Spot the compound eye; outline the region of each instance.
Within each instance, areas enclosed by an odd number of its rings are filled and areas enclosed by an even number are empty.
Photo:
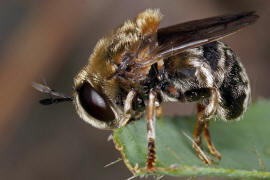
[[[79,98],[81,105],[87,113],[96,119],[101,121],[106,122],[113,121],[115,118],[114,114],[112,110],[107,102],[105,97],[94,89],[89,83],[85,81],[82,85],[77,91],[78,92]]]

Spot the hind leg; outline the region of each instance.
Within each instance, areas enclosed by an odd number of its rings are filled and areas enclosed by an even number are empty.
[[[189,91],[184,94],[186,100],[191,101],[201,100],[201,99],[205,98],[209,99],[208,105],[204,105],[199,103],[197,105],[197,118],[193,134],[194,142],[193,147],[195,150],[198,157],[203,160],[205,164],[211,164],[212,160],[204,153],[201,142],[201,137],[202,133],[204,134],[204,138],[207,144],[207,146],[211,154],[215,156],[217,159],[221,159],[221,154],[217,151],[212,142],[209,130],[209,119],[216,113],[216,109],[218,104],[218,94],[217,89],[213,88],[204,88],[202,89],[198,89]]]
[[[204,153],[203,148],[201,142],[201,134],[203,133],[205,125],[205,123],[204,119],[200,118],[202,117],[203,108],[199,103],[197,106],[198,111],[197,118],[194,129],[193,134],[194,143],[193,141],[193,147],[195,150],[197,156],[206,164],[211,164],[212,162],[211,158],[206,155],[206,153]]]
[[[206,121],[204,125],[204,138],[207,144],[208,150],[209,148],[210,153],[216,157],[216,159],[221,160],[221,155],[216,149],[213,143],[212,142],[209,130],[209,121]]]

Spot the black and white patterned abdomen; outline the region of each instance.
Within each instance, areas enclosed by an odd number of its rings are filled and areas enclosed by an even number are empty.
[[[226,59],[224,68],[228,70],[226,74],[223,82],[219,88],[222,99],[221,107],[225,109],[225,116],[226,120],[230,120],[237,119],[241,118],[241,117],[246,110],[248,105],[251,101],[251,91],[248,76],[245,69],[239,59],[231,49],[227,46],[225,46],[224,51],[225,57]]]
[[[163,80],[162,79],[163,86],[161,86],[163,101],[179,101],[186,102],[187,100],[185,96],[186,92],[190,92],[197,93],[198,99],[195,98],[187,101],[198,101],[204,105],[210,103],[204,98],[210,95],[206,93],[199,98],[199,92],[204,94],[204,90],[214,88],[218,90],[218,103],[215,115],[225,120],[237,120],[244,114],[250,101],[251,92],[248,77],[243,66],[236,55],[228,46],[221,42],[216,41],[211,43],[190,49],[180,54],[164,60],[164,69],[162,74]],[[174,91],[167,87],[173,87],[177,90]]]
[[[245,69],[234,52],[228,46],[221,42],[217,41],[203,46],[203,52],[204,56],[211,68],[214,77],[215,85],[219,90],[219,106],[217,109],[217,115],[225,120],[236,120],[240,118],[246,110],[249,103],[251,99],[251,93],[249,81],[248,77],[246,73]]]

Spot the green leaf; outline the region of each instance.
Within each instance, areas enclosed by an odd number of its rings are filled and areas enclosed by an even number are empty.
[[[222,160],[212,165],[205,165],[196,155],[192,147],[192,141],[187,137],[192,137],[193,128],[195,124],[195,117],[164,117],[157,120],[156,129],[156,141],[157,161],[156,163],[157,171],[151,174],[146,171],[145,165],[147,154],[146,123],[144,119],[134,122],[124,127],[114,131],[114,140],[116,147],[121,153],[124,161],[129,170],[136,175],[148,175],[193,176],[215,176],[251,178],[261,178],[270,179],[270,101],[262,101],[250,106],[243,119],[237,122],[226,122],[219,120],[210,122],[210,132],[214,143],[217,149],[222,155]],[[208,149],[204,143],[205,152],[209,154]],[[211,156],[213,160],[215,158]]]

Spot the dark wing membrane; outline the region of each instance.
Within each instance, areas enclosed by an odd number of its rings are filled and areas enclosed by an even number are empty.
[[[215,41],[235,32],[253,23],[257,20],[259,16],[254,13],[256,12],[244,12],[239,14],[231,15],[227,15],[214,17],[198,20],[188,22],[167,27],[159,29],[157,33],[157,37],[159,45],[156,49],[151,52],[148,59],[140,64],[142,66],[153,64],[161,59],[176,55],[190,48],[196,47],[205,44]]]

